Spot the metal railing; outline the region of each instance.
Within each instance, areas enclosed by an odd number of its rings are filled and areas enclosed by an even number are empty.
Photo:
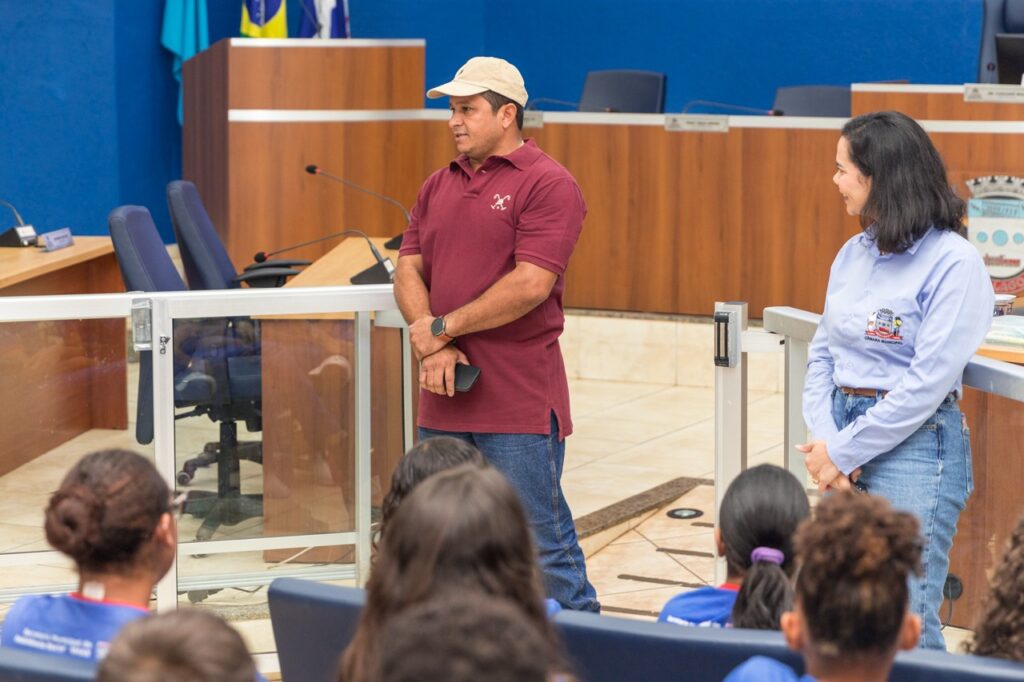
[[[808,442],[809,435],[802,413],[802,397],[808,357],[808,348],[820,321],[821,315],[790,307],[768,307],[763,310],[763,330],[747,330],[747,303],[716,303],[715,314],[716,413],[715,466],[716,510],[720,508],[721,498],[731,481],[747,467],[746,414],[747,393],[746,380],[746,354],[750,352],[785,352],[784,418],[784,466],[806,486],[808,479],[803,457],[795,449],[795,445]],[[1024,367],[975,355],[965,369],[962,385],[1024,403]],[[724,581],[725,562],[721,559],[716,565],[716,581]]]

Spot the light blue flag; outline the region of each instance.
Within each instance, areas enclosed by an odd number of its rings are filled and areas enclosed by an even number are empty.
[[[206,0],[166,0],[162,29],[161,44],[174,55],[173,74],[179,85],[178,107],[177,112],[179,124],[183,124],[182,77],[183,63],[209,46],[207,11]]]

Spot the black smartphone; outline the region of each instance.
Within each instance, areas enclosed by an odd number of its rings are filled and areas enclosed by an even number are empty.
[[[456,363],[454,375],[455,377],[455,392],[466,392],[470,390],[480,375],[480,368],[472,365],[460,363]]]

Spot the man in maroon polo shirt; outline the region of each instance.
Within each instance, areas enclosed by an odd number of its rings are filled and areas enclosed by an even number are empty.
[[[413,347],[420,360],[419,436],[450,435],[475,443],[491,464],[503,472],[520,495],[534,531],[548,595],[567,608],[596,611],[600,608],[586,571],[571,515],[560,486],[566,436],[572,432],[567,380],[558,340],[564,325],[562,299],[564,272],[581,230],[586,207],[578,186],[567,170],[540,150],[532,140],[523,140],[521,131],[527,92],[519,70],[501,58],[475,57],[465,64],[450,82],[428,91],[428,98],[450,97],[450,127],[460,156],[428,178],[419,193],[401,249],[395,281],[395,296],[409,327]],[[457,362],[476,365],[482,372],[469,392],[454,392],[454,369]]]

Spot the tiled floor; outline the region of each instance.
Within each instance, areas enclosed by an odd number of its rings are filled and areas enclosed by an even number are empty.
[[[714,470],[714,390],[710,388],[576,378],[570,381],[575,431],[568,441],[563,486],[574,516],[579,517],[678,477],[712,478]],[[711,525],[714,520],[714,489],[701,484],[665,508],[685,506],[701,509],[705,515],[691,521],[670,520],[662,509],[588,558],[588,572],[608,613],[630,617],[652,618],[671,595],[713,581],[714,563]],[[121,446],[140,449],[128,432],[94,431],[83,435],[0,479],[0,553],[48,549],[41,530],[42,507],[70,464],[83,454],[101,447]],[[235,623],[255,652],[274,651],[273,637],[265,613],[265,590],[261,588],[226,589],[209,596],[202,605],[216,609]],[[749,461],[782,463],[782,395],[776,392],[751,390],[748,401],[748,446]],[[0,595],[19,588],[70,583],[75,578],[67,562],[57,561],[26,567],[0,568]],[[248,571],[279,572],[282,566],[264,562],[259,552],[182,559],[180,571],[185,575]],[[217,437],[213,424],[195,419],[177,423],[177,437],[180,459]],[[222,537],[258,536],[263,530],[260,520],[252,520],[224,530]],[[243,490],[258,491],[262,479],[259,467],[243,461]],[[181,538],[191,538],[199,522],[187,516],[181,522]],[[200,472],[194,485],[201,488],[214,485],[213,469]],[[0,603],[0,616],[7,608]]]

